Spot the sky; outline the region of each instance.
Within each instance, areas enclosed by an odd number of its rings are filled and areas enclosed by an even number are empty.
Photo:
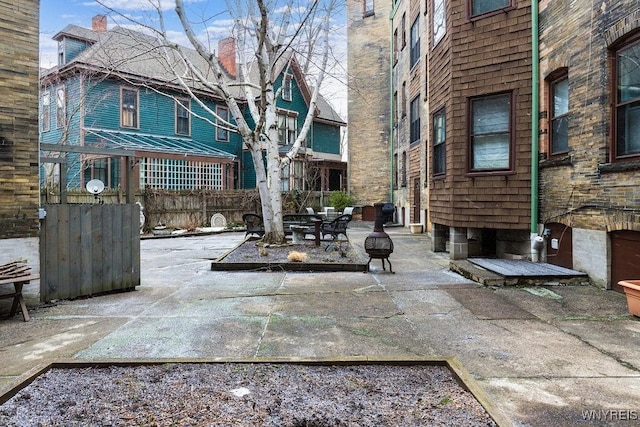
[[[67,25],[72,24],[91,29],[91,18],[98,14],[106,14],[108,18],[108,27],[111,28],[116,25],[133,26],[129,19],[156,25],[156,14],[148,9],[151,2],[163,6],[163,13],[169,36],[177,43],[188,46],[188,41],[173,10],[174,2],[170,0],[101,0],[101,3],[119,11],[115,14],[93,0],[40,0],[40,66],[47,68],[57,65],[57,43],[51,38]],[[213,42],[230,35],[231,18],[227,11],[227,4],[235,4],[237,0],[184,0],[185,6],[199,22],[200,35],[204,35],[206,30]],[[327,78],[323,94],[332,104],[339,114],[346,119],[346,86]],[[338,54],[341,62],[346,68],[346,30],[341,26],[342,30],[332,41],[332,47]],[[338,19],[344,21],[344,9]]]

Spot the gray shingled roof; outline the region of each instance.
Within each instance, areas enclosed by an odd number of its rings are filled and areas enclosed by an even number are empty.
[[[81,53],[68,64],[48,70],[44,74],[51,74],[65,68],[70,68],[76,66],[82,66],[98,70],[105,70],[110,71],[122,78],[142,79],[149,83],[158,83],[178,86],[178,79],[172,67],[179,70],[179,74],[186,78],[185,68],[176,52],[164,46],[158,38],[137,31],[122,27],[116,27],[104,33],[73,25],[69,25],[54,36],[54,41],[66,36],[91,42],[91,46]],[[320,95],[318,101],[319,119],[335,122],[341,124],[346,123],[327,101]],[[213,81],[213,70],[196,51],[185,47],[181,47],[182,52],[206,76],[212,77],[207,81]],[[203,90],[208,90],[200,83],[192,80],[191,87]],[[242,96],[241,89],[237,87],[236,97]]]

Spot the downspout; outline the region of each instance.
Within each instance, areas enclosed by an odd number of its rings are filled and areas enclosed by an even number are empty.
[[[532,92],[531,118],[531,206],[531,254],[533,262],[539,262],[539,256],[544,244],[544,240],[538,234],[538,214],[539,166],[538,162],[539,150],[539,24],[538,20],[539,16],[539,7],[538,0],[531,0],[531,7],[532,47]]]
[[[389,155],[390,171],[389,180],[390,185],[389,194],[389,202],[394,203],[394,149],[394,139],[393,122],[395,106],[393,100],[394,73],[393,70],[394,51],[393,38],[393,20],[396,10],[395,6],[391,12],[389,18],[389,25],[390,29],[389,36],[389,44],[390,48],[389,61],[389,77],[390,75],[389,84],[389,105],[391,105],[389,119]]]

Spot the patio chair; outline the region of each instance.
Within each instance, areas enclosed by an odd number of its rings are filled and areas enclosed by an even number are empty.
[[[246,230],[245,237],[246,237],[252,234],[256,234],[257,236],[262,237],[265,232],[262,217],[256,214],[250,213],[245,213],[242,217],[243,222],[246,226]]]
[[[314,209],[310,207],[306,207],[306,212],[311,215],[315,215],[315,213]]]
[[[323,236],[330,235],[332,238],[332,242],[336,240],[340,234],[344,235],[348,240],[347,231],[347,227],[352,218],[352,216],[348,214],[344,214],[339,216],[333,220],[328,222],[323,222],[321,225],[321,232]]]

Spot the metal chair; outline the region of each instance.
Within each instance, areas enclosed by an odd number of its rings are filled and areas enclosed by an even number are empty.
[[[339,216],[333,220],[329,222],[323,222],[321,225],[321,232],[324,238],[325,235],[330,235],[332,238],[332,243],[337,239],[340,234],[344,235],[348,240],[347,231],[347,227],[352,218],[352,216],[348,214],[344,214]]]

